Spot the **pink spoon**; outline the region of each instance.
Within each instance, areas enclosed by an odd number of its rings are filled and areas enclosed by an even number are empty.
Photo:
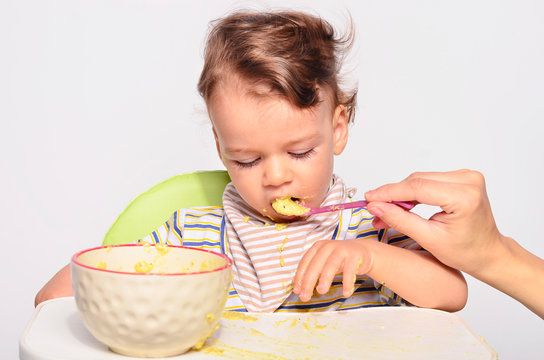
[[[315,208],[307,206],[302,203],[298,203],[310,211],[303,215],[310,215],[327,212],[337,211],[347,209],[365,207],[368,203],[368,201],[363,200],[361,201],[357,201],[332,205],[321,207]],[[402,202],[394,201],[392,203],[401,207],[407,210],[413,209],[415,205],[411,202]]]

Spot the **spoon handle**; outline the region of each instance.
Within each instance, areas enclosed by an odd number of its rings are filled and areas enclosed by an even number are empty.
[[[307,214],[309,215],[327,212],[337,211],[347,209],[365,207],[369,203],[362,199],[361,201],[357,201],[332,205],[316,208],[310,208],[310,210]],[[392,203],[401,207],[407,210],[412,209],[415,205],[411,202],[400,202],[394,201]]]

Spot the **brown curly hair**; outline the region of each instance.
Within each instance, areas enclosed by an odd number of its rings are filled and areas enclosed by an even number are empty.
[[[330,23],[316,16],[296,11],[263,12],[247,11],[239,11],[211,23],[204,54],[204,66],[198,84],[198,91],[208,104],[216,85],[231,71],[257,87],[263,86],[270,92],[281,96],[300,108],[312,107],[319,102],[319,87],[330,89],[334,106],[345,105],[349,121],[353,120],[356,101],[357,90],[343,91],[339,86],[339,74],[343,60],[353,41],[353,27],[343,36],[338,36]]]

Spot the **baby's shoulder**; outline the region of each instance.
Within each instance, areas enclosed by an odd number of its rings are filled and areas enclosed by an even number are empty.
[[[221,223],[224,216],[224,210],[222,206],[203,206],[201,207],[195,207],[185,208],[179,209],[173,213],[172,218],[173,221],[178,223],[191,222]]]

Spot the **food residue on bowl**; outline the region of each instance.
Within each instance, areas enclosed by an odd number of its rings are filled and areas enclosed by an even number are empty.
[[[205,259],[199,261],[189,260],[185,260],[178,256],[175,259],[175,263],[180,263],[173,268],[174,262],[167,255],[171,250],[168,244],[162,243],[152,244],[144,243],[142,247],[145,253],[141,257],[134,259],[135,263],[116,266],[115,271],[126,271],[138,273],[156,273],[160,274],[171,273],[186,273],[210,271],[222,266],[221,262],[217,258]],[[101,259],[97,259],[96,268],[101,269],[107,269],[107,265],[109,258],[110,247],[107,248],[106,255]],[[112,265],[110,262],[110,270],[112,270]]]
[[[207,271],[212,270],[218,267],[219,265],[216,259],[214,258],[215,259],[203,260],[200,266],[200,271]],[[194,265],[194,262],[191,264]]]
[[[148,262],[144,260],[140,260],[135,264],[134,268],[136,273],[149,273],[153,268],[153,264]]]
[[[145,242],[143,246],[145,252],[146,251],[148,253],[152,250],[151,247],[151,245],[149,243]]]
[[[308,213],[310,209],[301,205],[298,201],[293,200],[292,196],[287,196],[278,198],[273,201],[272,206],[276,212],[282,215],[291,216],[300,216]]]
[[[200,350],[208,338],[219,328],[219,324],[216,324],[214,328],[205,336],[204,336],[198,340],[198,341],[194,346],[194,347],[196,350]]]
[[[161,256],[164,255],[170,251],[170,250],[167,244],[157,243],[155,246],[156,250],[158,251]]]
[[[215,317],[216,316],[212,313],[208,313],[207,315],[206,313],[206,321],[209,323],[213,322],[213,321]]]

